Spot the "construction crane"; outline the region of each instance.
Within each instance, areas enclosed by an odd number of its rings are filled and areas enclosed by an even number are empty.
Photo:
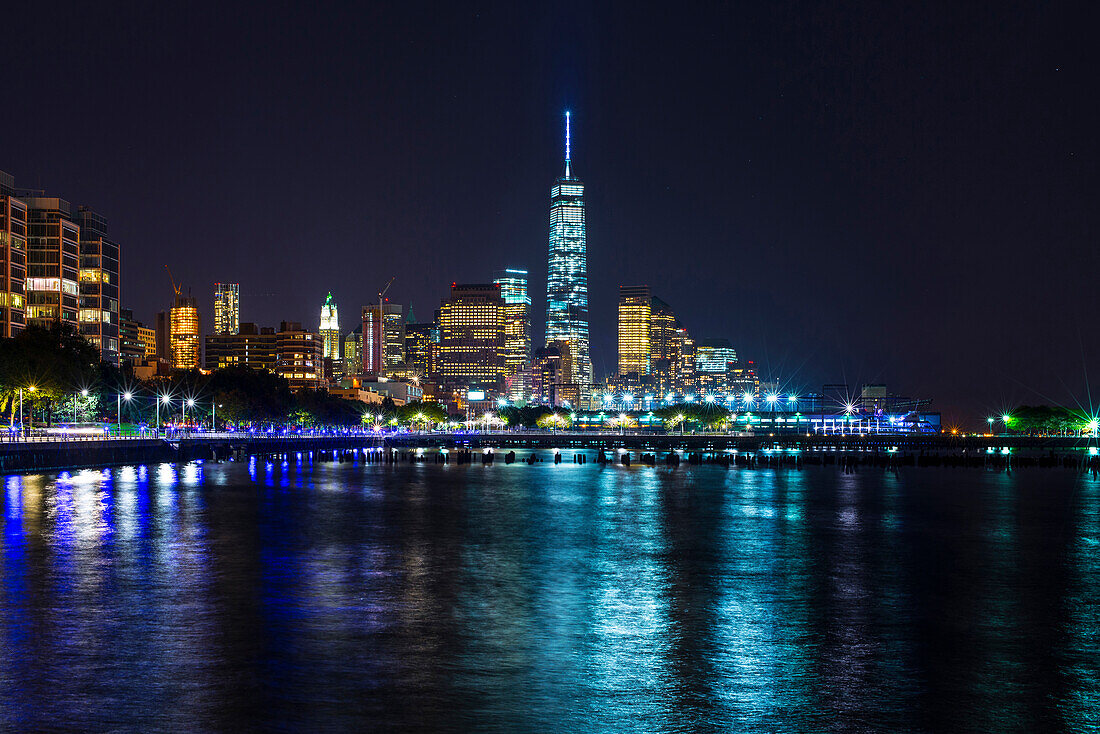
[[[181,287],[175,283],[174,278],[169,267],[170,266],[165,265],[166,269],[168,272],[175,296],[175,300],[174,305],[178,305],[181,293]]]

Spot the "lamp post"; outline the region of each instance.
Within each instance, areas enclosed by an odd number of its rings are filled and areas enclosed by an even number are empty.
[[[194,408],[195,404],[195,400],[192,398],[188,398],[182,405],[181,403],[182,419],[185,432],[187,429],[185,408],[182,406],[190,407]]]
[[[119,435],[121,436],[121,403],[124,398],[128,403],[132,397],[132,393],[128,391],[118,394],[117,405],[117,418]]]
[[[23,408],[22,404],[23,400],[22,388],[20,388],[20,418],[21,434],[25,437],[25,432],[23,414]],[[28,392],[33,393],[36,391],[36,386],[32,386],[27,387]],[[32,404],[31,412],[31,416],[32,428],[33,426],[33,406]]]
[[[156,428],[157,436],[159,436],[160,424],[159,413],[161,404],[168,406],[170,402],[170,396],[166,394],[160,396],[156,402]]]
[[[995,420],[993,417],[989,417],[988,416],[987,421],[989,428],[990,435],[994,434],[993,433],[993,429],[992,427]]]
[[[1001,418],[1005,428],[1005,434],[1007,437],[1009,428],[1008,427],[1010,419],[1011,421],[1011,416],[1007,414],[1003,414]]]
[[[73,422],[76,423],[78,419],[77,416],[77,399],[74,395],[73,418]],[[80,396],[87,398],[89,393],[88,389],[82,389],[80,392]]]

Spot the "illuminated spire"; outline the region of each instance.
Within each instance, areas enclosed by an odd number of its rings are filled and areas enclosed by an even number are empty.
[[[570,144],[570,122],[571,112],[567,110],[565,113],[566,128],[565,126],[565,178],[571,178],[570,165],[570,159],[571,155]]]

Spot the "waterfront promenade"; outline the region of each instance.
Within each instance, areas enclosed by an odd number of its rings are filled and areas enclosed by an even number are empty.
[[[614,452],[617,461],[625,454],[652,458],[685,455],[692,461],[771,463],[835,463],[840,455],[842,463],[927,463],[933,460],[962,460],[964,464],[988,461],[989,455],[1008,456],[1025,465],[1030,460],[1085,466],[1097,463],[1096,437],[958,436],[945,434],[775,435],[716,433],[658,433],[635,431],[523,431],[389,432],[362,431],[170,433],[162,436],[59,436],[53,435],[7,436],[0,446],[0,473],[20,473],[130,464],[222,459],[318,452],[383,453],[397,463],[413,452],[593,452]]]

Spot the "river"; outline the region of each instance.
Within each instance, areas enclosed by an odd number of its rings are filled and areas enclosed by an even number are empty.
[[[1100,722],[1100,481],[1071,471],[1034,469],[1007,474],[966,469],[867,470],[848,475],[833,467],[781,470],[560,464],[483,465],[317,463],[293,461],[158,465],[4,478],[0,560],[0,730],[234,731],[761,731],[1077,731]]]

